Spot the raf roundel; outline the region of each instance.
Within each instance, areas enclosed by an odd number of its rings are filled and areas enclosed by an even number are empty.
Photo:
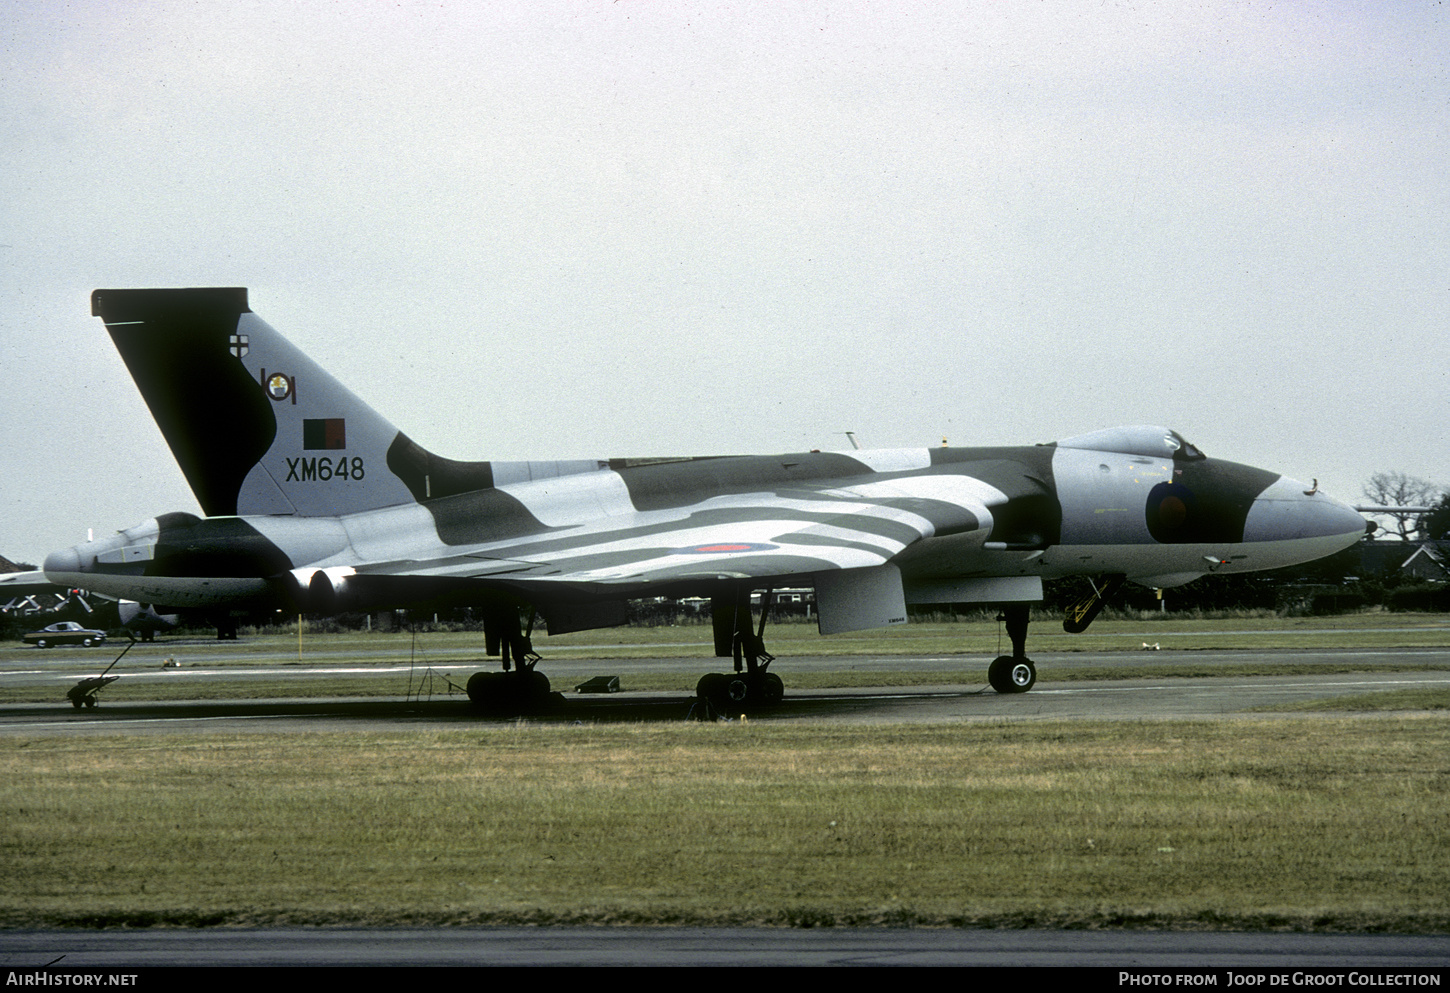
[[[736,553],[774,550],[780,546],[767,543],[733,542],[718,542],[674,549],[673,554],[689,555],[694,554],[709,554]]]
[[[1149,493],[1145,510],[1147,527],[1152,537],[1161,543],[1187,543],[1193,540],[1203,540],[1199,533],[1197,516],[1195,512],[1197,500],[1193,491],[1183,484],[1163,482],[1155,485]]]

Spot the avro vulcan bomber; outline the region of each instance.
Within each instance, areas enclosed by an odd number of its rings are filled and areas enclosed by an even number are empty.
[[[708,597],[712,603],[716,654],[734,660],[733,671],[703,676],[699,695],[731,709],[777,701],[784,690],[749,609],[753,592],[813,587],[822,635],[906,623],[908,604],[977,603],[1002,607],[1013,651],[989,664],[989,682],[1001,694],[1028,691],[1037,673],[1025,651],[1028,607],[1042,598],[1044,578],[1090,576],[1094,594],[1068,612],[1067,629],[1084,630],[1116,587],[1126,581],[1167,588],[1202,576],[1278,568],[1327,556],[1360,540],[1367,524],[1355,511],[1312,486],[1268,471],[1209,457],[1177,433],[1157,426],[1119,427],[1024,447],[913,448],[750,456],[538,461],[457,461],[434,455],[403,434],[252,312],[244,288],[96,290],[92,300],[206,515],[173,512],[48,556],[43,572],[53,582],[171,608],[277,607],[321,614],[431,605],[472,605],[484,614],[486,647],[502,664],[469,680],[469,695],[483,706],[524,706],[549,691],[529,638],[537,616],[551,634],[620,624],[633,597]]]

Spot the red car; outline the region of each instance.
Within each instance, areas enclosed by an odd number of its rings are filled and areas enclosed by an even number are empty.
[[[28,633],[23,636],[23,641],[42,649],[56,645],[67,644],[80,644],[86,647],[103,644],[106,640],[105,632],[93,629],[88,629],[73,621],[66,621],[52,624],[38,631]]]

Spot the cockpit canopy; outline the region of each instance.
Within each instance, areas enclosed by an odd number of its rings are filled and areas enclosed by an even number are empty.
[[[1171,458],[1181,460],[1193,460],[1206,458],[1202,452],[1175,431],[1161,426],[1145,425],[1134,425],[1100,430],[1060,440],[1056,443],[1059,448],[1065,448],[1145,456],[1152,458]]]

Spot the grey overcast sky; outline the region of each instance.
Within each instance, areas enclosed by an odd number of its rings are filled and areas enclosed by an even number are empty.
[[[1289,473],[1352,501],[1371,472],[1394,469],[1449,484],[1450,10],[1443,2],[1081,3],[206,2],[0,2],[0,360],[9,386],[0,394],[0,553],[20,561],[195,502],[88,300],[94,287],[246,285],[254,309],[423,445],[457,459],[773,452],[845,447],[848,429],[869,447],[1033,443],[1124,423],[1166,423],[1214,455]]]

